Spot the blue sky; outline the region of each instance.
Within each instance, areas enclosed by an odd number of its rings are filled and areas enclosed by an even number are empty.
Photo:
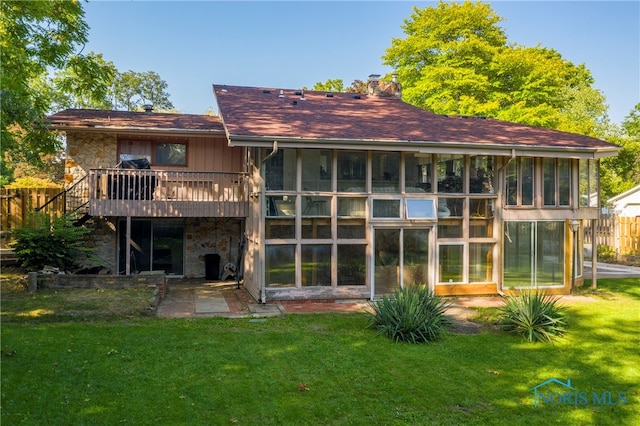
[[[403,38],[402,24],[411,14],[414,6],[422,9],[436,2],[382,1],[252,1],[104,1],[91,1],[84,5],[86,21],[90,27],[89,42],[83,50],[101,53],[121,71],[155,71],[167,82],[171,101],[180,112],[197,114],[216,108],[211,84],[222,84],[295,89],[332,79],[342,79],[347,86],[355,79],[366,80],[369,74],[384,74],[393,70],[383,65],[381,58],[393,38]],[[606,95],[611,121],[619,124],[640,99],[640,1],[490,1],[492,8],[505,20],[500,24],[505,30],[510,42],[528,46],[539,45],[557,50],[567,59],[576,64],[584,63],[595,78],[595,86]]]

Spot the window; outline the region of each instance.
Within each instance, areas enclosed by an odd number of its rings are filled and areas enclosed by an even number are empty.
[[[302,286],[331,286],[331,245],[324,244],[322,245],[302,245],[301,260],[302,258]]]
[[[155,152],[154,165],[185,166],[187,165],[187,147],[186,143],[155,143]]]
[[[373,211],[372,218],[391,218],[400,219],[400,200],[374,199],[373,202]]]
[[[512,206],[533,206],[534,202],[534,162],[532,157],[522,157],[514,160],[509,163],[506,173],[506,204]]]
[[[280,191],[294,191],[296,188],[296,149],[279,149],[277,153],[266,162],[265,169],[265,182],[267,190]],[[266,148],[262,153],[264,159],[268,154]]]
[[[432,157],[431,155],[412,154],[405,154],[405,190],[407,193],[420,192],[433,192],[432,181],[433,172]]]
[[[527,287],[550,286],[562,286],[564,282],[564,221],[542,221],[538,222],[522,221],[509,221],[504,223],[504,278],[503,282],[505,287]]]
[[[363,286],[366,285],[366,250],[367,246],[363,244],[341,244],[337,246],[337,252],[338,286],[353,285]]]
[[[400,162],[400,154],[391,152],[374,152],[372,155],[372,191],[376,193],[398,193],[400,186],[399,174]]]
[[[308,149],[304,149],[301,154],[302,160],[302,187],[304,191],[332,191],[332,152],[328,150]]]
[[[366,153],[359,151],[338,151],[337,156],[337,166],[338,170],[337,183],[338,191],[347,192],[362,192],[366,191]]]
[[[469,183],[469,193],[493,193],[494,191],[493,181],[494,177],[493,164],[493,157],[485,155],[470,156]]]
[[[570,159],[543,158],[543,198],[544,206],[570,206]]]
[[[295,286],[295,245],[267,245],[265,248],[265,255],[266,285],[269,287],[291,287]]]
[[[439,276],[438,281],[442,283],[448,283],[463,282],[463,262],[464,244],[439,244]]]
[[[436,219],[435,199],[405,199],[406,215],[406,219]]]
[[[437,156],[438,191],[444,193],[464,193],[464,156],[459,154],[442,154]]]
[[[598,170],[599,164],[597,160],[579,160],[579,182],[580,192],[579,207],[599,207],[598,175]]]

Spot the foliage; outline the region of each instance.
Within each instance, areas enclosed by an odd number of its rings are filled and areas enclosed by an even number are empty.
[[[52,180],[35,177],[22,177],[16,179],[10,184],[4,186],[3,188],[8,189],[33,188],[63,188],[60,184],[50,181]]]
[[[90,228],[79,226],[74,226],[72,219],[67,216],[52,218],[43,214],[34,214],[29,221],[29,225],[17,228],[12,232],[15,242],[13,248],[16,256],[21,267],[29,271],[41,270],[45,266],[57,267],[65,270],[74,264],[74,259],[81,255],[90,256],[94,249],[85,245],[85,237],[91,232]]]
[[[466,1],[461,3],[440,1],[436,6],[423,9],[414,8],[413,13],[403,26],[407,38],[394,40],[383,56],[384,64],[393,67],[403,85],[403,99],[416,106],[441,114],[479,116],[486,116],[509,121],[570,131],[593,132],[607,119],[603,96],[592,87],[593,79],[589,71],[582,65],[577,66],[565,59],[555,50],[539,46],[527,47],[509,43],[503,29],[498,25],[502,20],[487,3]],[[576,128],[575,119],[580,119],[580,126]]]
[[[597,247],[597,259],[604,262],[609,261],[614,261],[617,259],[617,255],[616,250],[612,247],[606,245],[599,244]]]
[[[605,158],[601,162],[602,169],[601,184],[602,191],[601,196],[603,201],[620,194],[640,184],[640,103],[638,103],[625,119],[622,124],[621,134],[609,136],[607,139],[622,147],[617,156]]]
[[[0,154],[3,164],[1,173],[5,181],[10,180],[13,164],[24,162],[37,165],[42,164],[41,153],[51,154],[61,147],[60,141],[48,130],[45,115],[49,111],[51,92],[44,81],[49,70],[61,69],[72,64],[79,76],[89,76],[83,90],[91,91],[97,89],[93,82],[100,80],[99,69],[95,67],[94,58],[77,53],[78,48],[87,43],[88,27],[83,19],[84,13],[80,1],[53,1],[2,1],[0,7],[3,18],[0,22],[0,62],[3,68],[0,78],[1,95],[0,136],[2,143]]]
[[[312,89],[315,91],[338,92],[344,92],[344,85],[342,79],[328,79],[325,83],[317,82]]]
[[[166,82],[160,78],[158,74],[152,71],[142,72],[136,72],[129,70],[116,76],[113,89],[116,102],[116,107],[124,107],[126,110],[133,111],[142,109],[145,104],[151,104],[157,110],[170,110],[174,108],[173,104],[169,100],[169,93],[166,91],[168,86]]]
[[[558,304],[559,297],[553,297],[538,291],[527,291],[515,296],[509,296],[505,299],[504,304],[500,309],[501,325],[504,330],[520,335],[528,342],[550,342],[557,336],[564,334],[566,325],[565,316],[565,307]]]
[[[376,328],[378,332],[397,342],[422,343],[438,340],[444,333],[450,322],[444,315],[449,305],[443,298],[436,296],[424,285],[416,285],[397,290],[390,296],[384,296],[379,300],[370,303],[374,313],[369,314],[369,327]]]

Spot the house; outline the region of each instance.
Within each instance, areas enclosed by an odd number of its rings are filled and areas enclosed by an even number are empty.
[[[640,217],[640,184],[622,193],[607,200],[607,204],[609,211],[620,217]]]
[[[220,118],[212,116],[154,113],[150,109],[145,112],[82,110],[65,110],[49,117],[51,129],[64,133],[67,147],[66,170],[67,204],[77,206],[67,210],[85,207],[83,221],[94,229],[91,242],[109,272],[129,275],[142,271],[163,270],[168,276],[220,278],[226,264],[237,264],[247,210],[244,149],[229,148]]]
[[[495,294],[534,287],[561,294],[582,281],[582,254],[573,238],[582,234],[572,227],[599,217],[598,200],[582,196],[598,191],[599,158],[616,155],[617,146],[589,137],[477,117],[450,117],[435,114],[403,103],[398,82],[381,82],[372,75],[366,95],[214,85],[214,92],[230,146],[247,148],[247,163],[250,182],[249,209],[245,232],[247,237],[244,284],[259,301],[305,298],[376,298],[404,286],[423,283],[442,295]]]
[[[52,129],[65,132],[69,149],[68,170],[70,183],[88,174],[90,216],[99,223],[100,245],[113,270],[124,273],[160,268],[175,276],[197,277],[206,274],[208,256],[221,255],[222,263],[233,262],[243,256],[244,286],[259,301],[302,299],[372,299],[404,286],[425,284],[440,295],[498,294],[535,287],[562,295],[582,280],[582,253],[574,239],[583,221],[598,219],[598,200],[584,196],[598,191],[599,158],[616,155],[617,146],[594,138],[478,117],[441,116],[403,103],[399,83],[379,81],[375,75],[368,82],[368,94],[338,93],[221,85],[212,86],[221,117],[69,110],[51,116]],[[147,251],[144,264],[136,257]],[[246,241],[243,251],[235,244]]]

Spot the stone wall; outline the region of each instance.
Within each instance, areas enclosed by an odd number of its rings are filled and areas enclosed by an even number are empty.
[[[160,300],[168,293],[168,286],[166,276],[161,272],[148,272],[135,275],[126,276],[120,275],[82,275],[60,274],[37,274],[37,287],[46,288],[111,288],[116,289],[136,287],[153,286],[157,289]]]
[[[186,255],[185,262],[185,278],[200,278],[205,276],[205,254],[220,254],[220,272],[228,262],[235,264],[238,258],[238,244],[242,234],[242,219],[234,218],[187,218],[185,224],[186,231],[185,244]]]
[[[89,174],[89,169],[94,168],[112,168],[118,163],[117,148],[117,139],[116,135],[112,135],[99,133],[88,133],[71,133],[67,134],[67,158],[65,162],[65,183],[69,185],[76,181],[85,175]]]

